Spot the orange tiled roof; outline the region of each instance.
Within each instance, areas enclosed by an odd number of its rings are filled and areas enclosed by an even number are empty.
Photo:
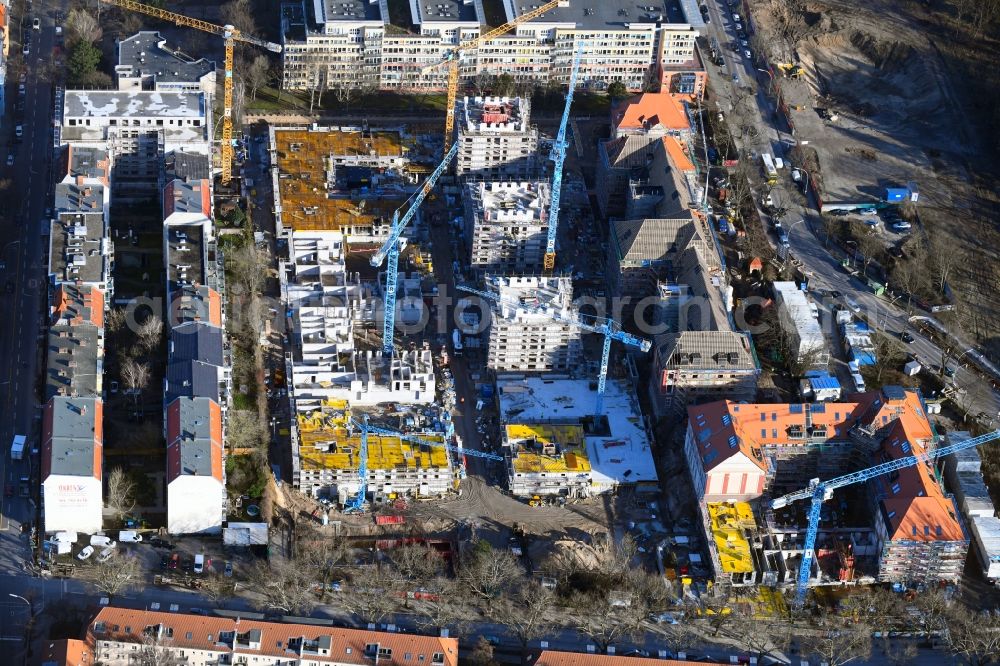
[[[695,167],[686,151],[683,143],[675,137],[664,137],[662,141],[668,155],[670,161],[674,167],[683,172],[691,172],[695,170]]]
[[[591,654],[543,650],[539,656],[534,666],[686,666],[692,662],[667,659],[619,656],[613,655]],[[718,662],[710,662],[708,666],[723,666]]]
[[[84,641],[74,639],[64,640],[50,641],[46,644],[38,663],[56,666],[89,666],[94,663],[93,654]]]
[[[235,654],[262,657],[261,662],[270,663],[276,658],[297,658],[298,652],[288,646],[299,641],[314,642],[317,652],[305,652],[304,657],[312,662],[325,663],[371,665],[373,659],[365,654],[366,646],[375,644],[383,650],[377,662],[383,666],[413,666],[420,663],[429,666],[458,666],[458,640],[452,638],[250,620],[201,616],[106,607],[101,610],[87,628],[87,642],[92,647],[100,640],[137,643],[143,640],[145,629],[161,625],[170,632],[169,644],[172,648],[227,652],[233,652],[232,634],[240,635],[242,643],[235,648]],[[252,639],[257,647],[252,647],[243,642]],[[431,660],[435,654],[442,656],[440,661]],[[320,647],[328,651],[325,655],[319,652]]]
[[[789,439],[788,432],[792,426],[805,427],[805,406],[797,404],[744,404],[724,401],[688,407],[689,422],[706,473],[741,453],[763,471],[767,469],[761,450],[768,445],[808,444],[808,439]],[[897,387],[885,387],[881,390],[854,395],[855,402],[810,404],[812,426],[826,426],[828,439],[846,440],[850,429],[857,424],[868,426],[881,440],[881,449],[872,464],[922,453],[932,440],[933,432],[918,393]],[[892,540],[963,540],[965,536],[951,499],[945,496],[930,465],[921,463],[873,481],[879,488],[882,508]]]
[[[682,102],[668,93],[644,93],[619,106],[615,111],[613,123],[617,130],[639,130],[646,129],[659,125],[669,130],[690,130],[690,124]]]

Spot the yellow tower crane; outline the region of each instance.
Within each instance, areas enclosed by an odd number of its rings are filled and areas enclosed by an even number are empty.
[[[220,26],[198,19],[193,18],[131,0],[101,0],[106,4],[148,15],[181,26],[189,27],[220,36],[224,38],[225,61],[224,98],[222,137],[220,150],[221,168],[221,183],[228,184],[231,179],[234,152],[233,143],[232,103],[233,93],[233,58],[234,42],[239,41],[267,49],[273,52],[280,53],[282,49],[280,45],[243,33],[232,25]]]
[[[423,68],[422,73],[447,65],[448,69],[446,120],[444,140],[444,152],[446,155],[451,145],[455,119],[455,107],[457,96],[459,73],[459,63],[462,52],[475,49],[490,40],[506,33],[518,25],[531,20],[559,6],[568,6],[568,0],[553,0],[520,15],[513,20],[489,31],[476,38],[459,43],[445,58],[438,62]]]

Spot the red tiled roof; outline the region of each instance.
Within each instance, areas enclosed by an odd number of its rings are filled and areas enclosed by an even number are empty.
[[[382,666],[458,666],[458,640],[452,638],[317,626],[201,616],[106,607],[101,610],[87,628],[87,644],[93,647],[100,640],[135,643],[142,642],[146,628],[161,625],[170,631],[169,645],[173,648],[233,652],[240,655],[268,657],[261,662],[270,663],[276,658],[297,658],[298,652],[288,647],[301,640],[329,643],[328,654],[305,652],[305,659],[321,663],[354,664],[370,666],[374,660],[365,653],[367,646],[376,645],[381,651],[377,662]],[[252,631],[256,647],[241,645],[233,650],[233,644],[219,643],[230,631],[248,640]],[[432,661],[435,655],[440,655],[440,661]]]
[[[690,124],[682,102],[668,93],[644,93],[625,102],[615,110],[612,122],[616,129],[625,130],[639,130],[646,129],[659,125],[669,130],[685,130],[690,129]]]
[[[55,640],[47,643],[38,661],[38,664],[58,666],[89,666],[94,663],[93,654],[84,641],[73,639],[67,640]]]

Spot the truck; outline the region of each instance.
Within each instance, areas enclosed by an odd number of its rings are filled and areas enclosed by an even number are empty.
[[[11,460],[22,460],[26,441],[26,435],[14,435],[11,448]]]
[[[778,179],[777,172],[772,156],[768,153],[762,153],[761,156],[763,170],[766,181],[769,185],[775,185]]]

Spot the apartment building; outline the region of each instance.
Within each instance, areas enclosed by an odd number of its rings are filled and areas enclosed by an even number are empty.
[[[556,321],[547,315],[515,307],[513,302],[534,308],[544,308],[571,320],[577,317],[577,311],[572,302],[572,283],[569,277],[523,277],[511,276],[492,278],[492,284],[502,303],[494,303],[489,333],[487,366],[497,373],[525,373],[566,372],[577,367],[581,360],[582,347],[580,330],[576,326]]]
[[[480,36],[481,26],[507,23],[535,6],[503,1],[500,14],[487,16],[488,7],[472,0],[416,1],[407,4],[320,1],[303,5],[284,5],[282,13],[283,57],[283,86],[292,89],[345,86],[413,90],[441,90],[447,86],[447,68],[427,68],[447,58],[460,42]],[[618,80],[633,90],[640,90],[652,82],[676,75],[679,80],[668,87],[682,94],[699,94],[703,80],[680,77],[702,70],[695,48],[696,29],[689,23],[664,23],[667,6],[639,7],[618,1],[605,5],[595,4],[582,10],[568,2],[464,53],[460,69],[460,84],[470,84],[478,78],[508,74],[520,81],[567,85],[577,47],[583,47],[578,79],[580,87],[601,90]]]
[[[49,399],[45,406],[42,417],[41,450],[41,476],[42,516],[45,533],[64,531],[95,533],[101,530],[103,505],[102,488],[103,453],[103,402],[99,396],[81,397],[56,396]]]
[[[92,286],[109,294],[113,292],[114,248],[108,237],[106,217],[101,211],[89,212],[58,211],[49,226],[49,263],[48,272],[50,284],[55,285],[70,283]]]
[[[539,175],[538,152],[539,133],[536,127],[530,124],[530,101],[526,98],[494,97],[464,97],[456,103],[456,142],[459,146],[455,164],[455,173],[460,178],[489,181],[508,180],[524,181],[534,179]]]
[[[84,641],[96,661],[107,666],[132,666],[139,658],[156,663],[183,663],[189,666],[216,666],[220,664],[265,664],[329,666],[367,666],[376,663],[386,666],[458,666],[458,639],[404,633],[340,628],[309,624],[298,624],[257,620],[105,607],[101,608],[87,627]]]
[[[607,218],[671,217],[695,207],[702,200],[703,183],[699,183],[694,165],[688,153],[688,141],[674,135],[660,136],[655,133],[628,133],[599,143],[596,190],[598,205],[602,215]]]
[[[654,93],[646,92],[619,103],[611,112],[612,130],[612,138],[617,139],[627,135],[639,135],[653,137],[674,136],[688,142],[693,134],[687,104],[684,100],[666,93]]]
[[[60,140],[77,148],[91,147],[108,151],[111,164],[111,180],[116,198],[123,202],[147,202],[160,194],[163,165],[167,154],[176,150],[211,156],[212,109],[210,96],[201,91],[173,92],[153,90],[66,90],[63,95],[60,111]]]
[[[730,330],[680,330],[663,334],[655,339],[653,364],[658,373],[657,388],[667,399],[680,401],[686,404],[711,398],[717,399],[728,398],[737,401],[753,401],[756,397],[760,369],[752,351],[752,343],[748,335]]]
[[[210,97],[215,94],[216,84],[215,64],[204,59],[194,59],[179,51],[170,49],[166,44],[166,40],[157,31],[142,31],[118,42],[118,64],[114,67],[118,91],[143,91],[204,93]]]
[[[933,432],[919,393],[888,385],[879,391],[855,395],[856,402],[805,404],[750,404],[725,401],[689,407],[685,452],[696,494],[702,502],[750,501],[766,493],[772,496],[806,487],[811,478],[830,478],[849,470],[924,452],[935,445]],[[810,583],[821,584],[854,579],[854,558],[864,555],[871,559],[874,577],[881,581],[915,583],[954,582],[960,579],[969,545],[968,534],[953,496],[945,494],[930,463],[921,463],[869,481],[868,489],[870,524],[854,527],[844,556],[844,541],[836,534],[826,535],[822,527],[818,549],[833,553],[838,549],[848,562],[833,578],[817,563]],[[777,543],[773,548],[785,566],[801,555],[801,525],[783,523],[802,519],[800,514],[784,512],[772,527]]]
[[[470,182],[465,185],[465,238],[470,239],[470,266],[483,273],[497,274],[533,274],[542,272],[546,249],[550,200],[550,185],[546,182],[511,182]]]
[[[105,295],[100,289],[86,284],[61,283],[52,291],[46,349],[45,398],[59,396],[82,397],[101,396],[103,389],[104,332]]]
[[[222,410],[217,402],[201,397],[177,397],[167,406],[165,416],[165,430],[167,446],[167,529],[170,534],[220,534],[226,513],[227,497],[225,485]]]
[[[625,656],[610,654],[582,653],[557,651],[549,649],[543,649],[535,662],[535,666],[684,666],[691,662],[681,659],[674,660],[669,658],[670,652],[664,649],[659,650],[658,654],[647,657]],[[710,666],[724,666],[719,662],[702,662]]]
[[[658,490],[656,470],[651,449],[652,438],[641,412],[637,398],[631,386],[623,380],[609,378],[603,400],[603,418],[595,424],[593,418],[597,397],[595,382],[590,379],[576,379],[550,374],[537,377],[502,377],[497,380],[500,417],[505,434],[505,456],[510,487],[525,493],[577,497],[611,492],[622,486],[633,486],[639,491],[654,491]]]
[[[312,411],[300,411],[297,415],[298,449],[298,488],[312,497],[330,497],[342,504],[357,494],[360,484],[359,476],[361,433],[350,423],[351,413],[346,410],[346,400],[328,400]],[[369,499],[374,503],[386,501],[392,494],[422,497],[440,497],[454,488],[457,477],[450,455],[445,448],[419,445],[397,437],[369,434],[367,438],[368,454],[367,462]],[[425,432],[418,429],[411,434],[425,441],[445,443],[445,435],[435,432]]]

